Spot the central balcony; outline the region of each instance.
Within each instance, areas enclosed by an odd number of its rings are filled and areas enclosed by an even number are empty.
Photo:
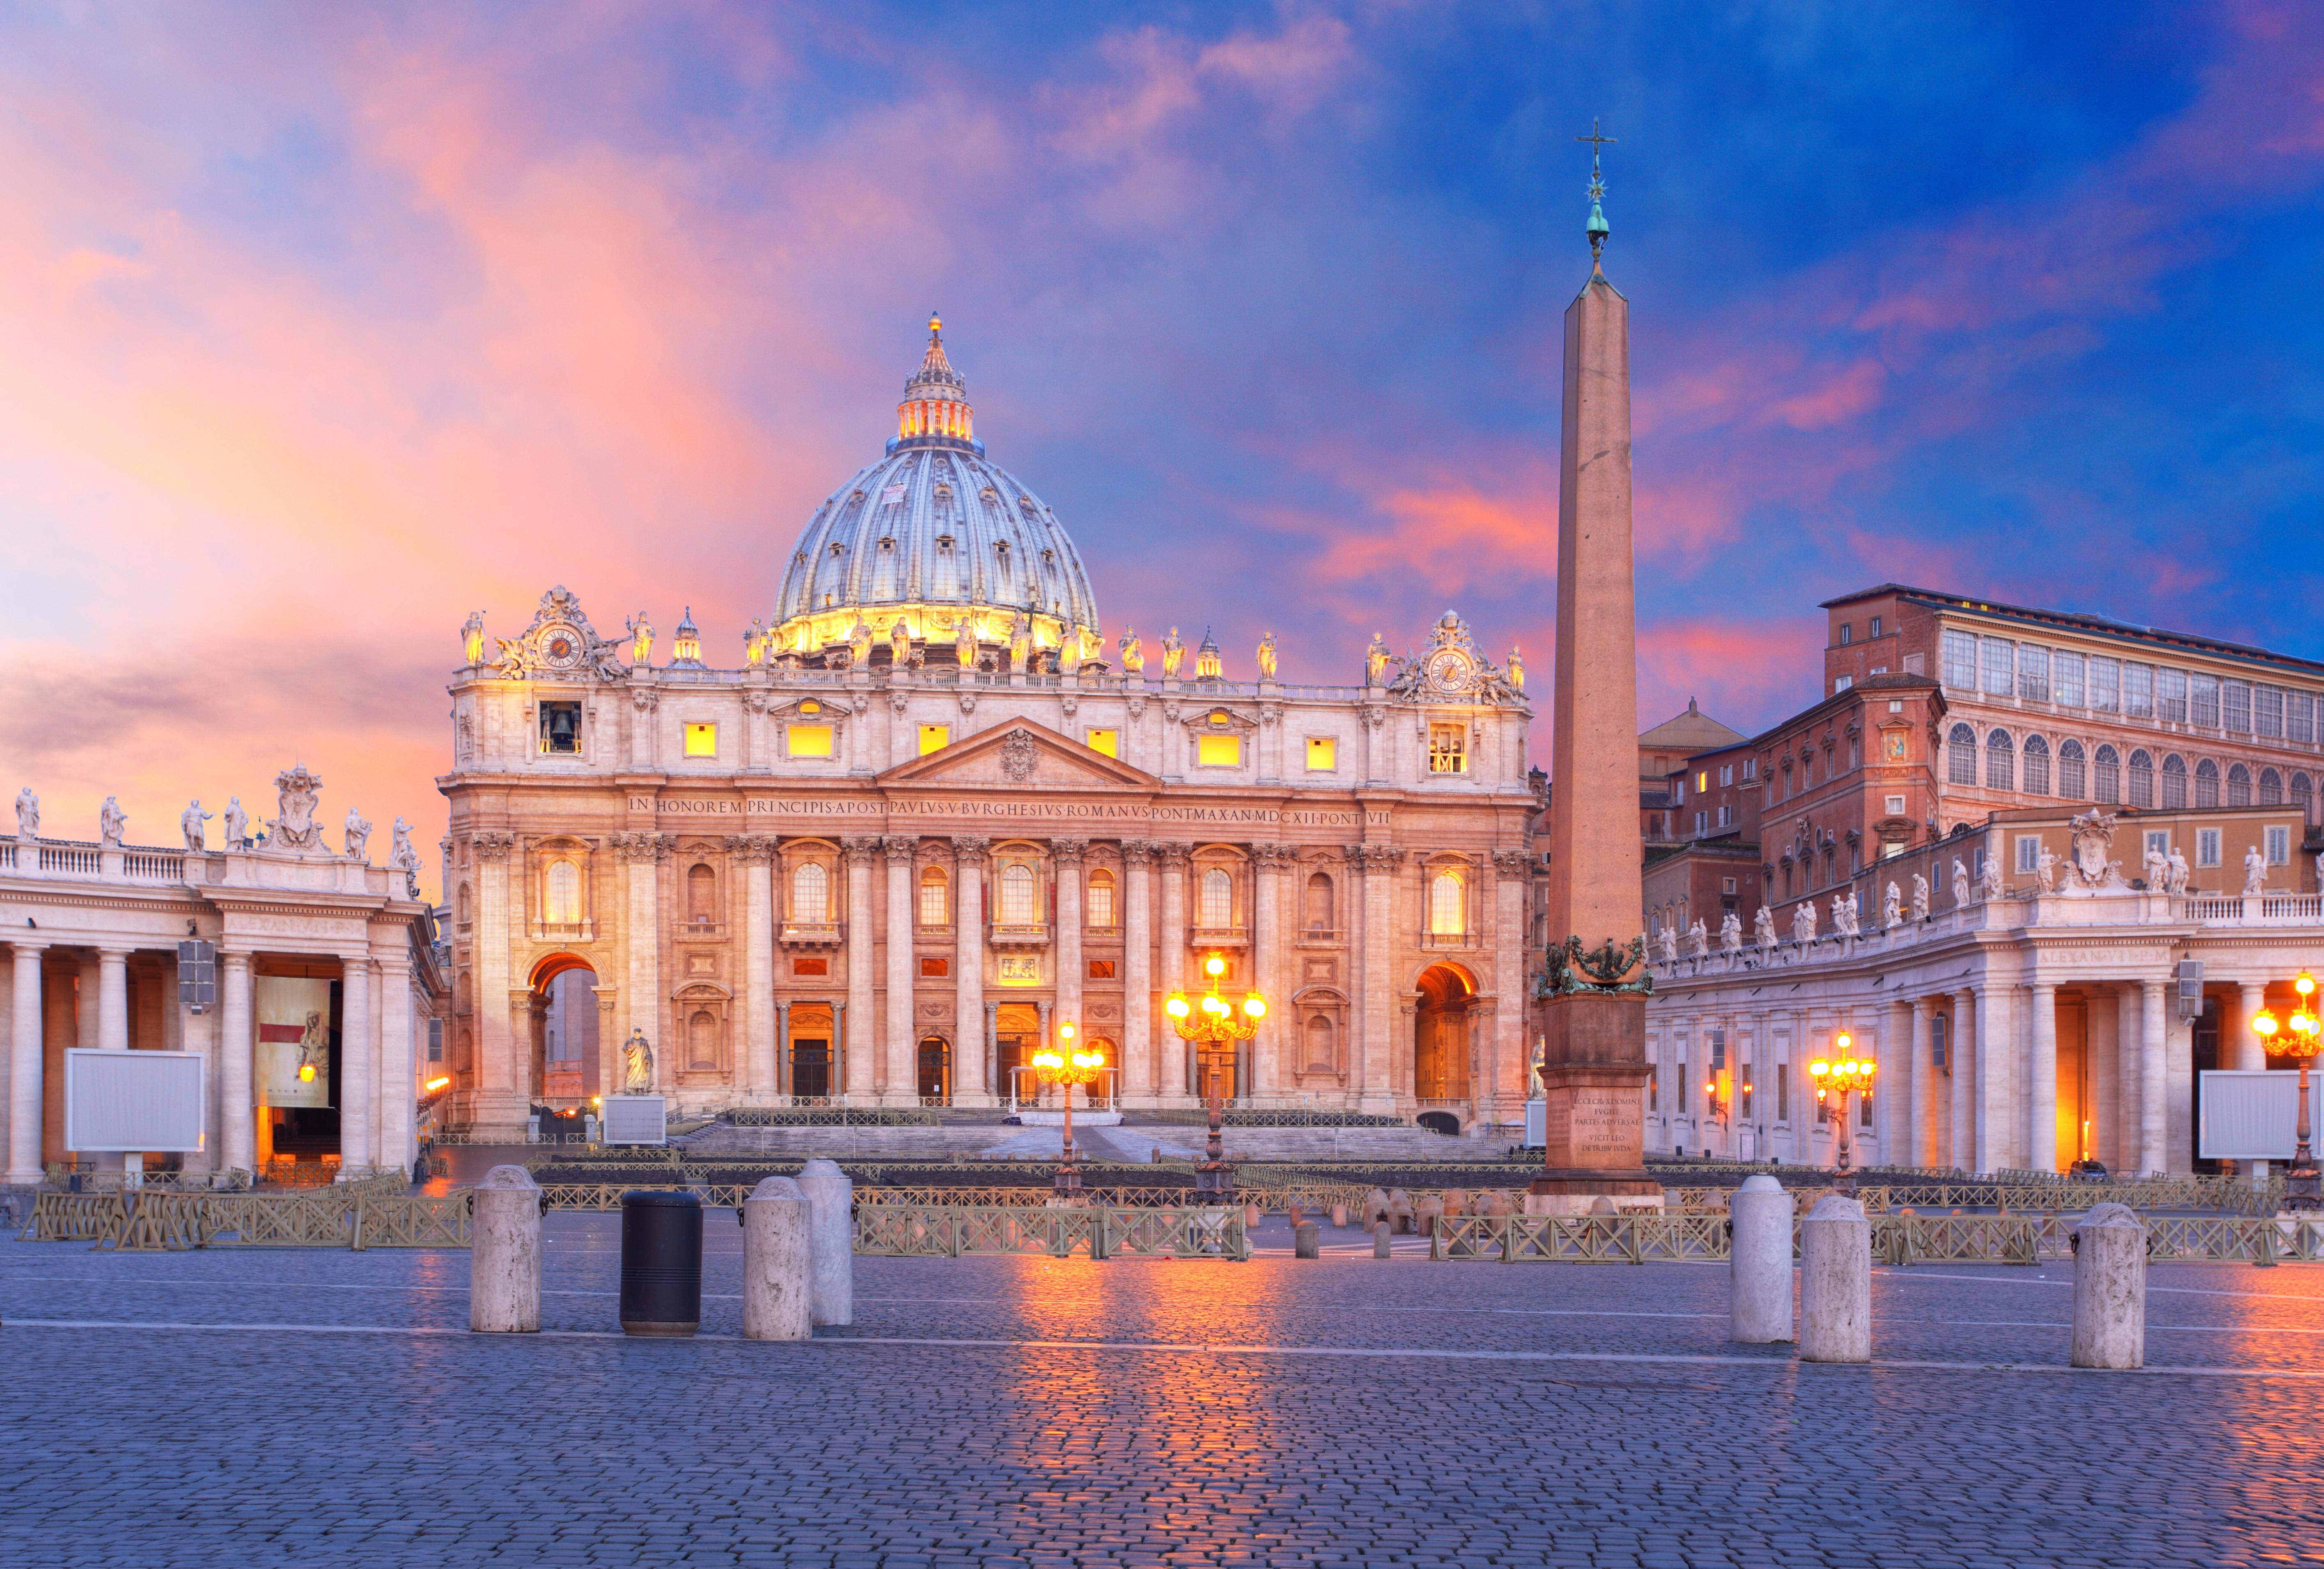
[[[995,948],[1035,948],[1047,946],[1051,937],[1051,929],[1046,921],[1025,923],[1004,923],[996,921],[988,928],[988,943]]]

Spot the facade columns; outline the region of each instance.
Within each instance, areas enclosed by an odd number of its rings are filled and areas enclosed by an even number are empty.
[[[772,868],[776,842],[772,837],[752,835],[728,839],[728,849],[742,867],[744,884],[744,940],[742,1017],[743,1047],[742,1086],[747,1092],[770,1092],[776,1081],[773,998],[774,947]]]
[[[516,1046],[506,1001],[511,987],[510,955],[514,947],[509,905],[509,861],[516,841],[512,834],[479,833],[472,840],[475,872],[475,962],[473,979],[475,1025],[475,1089],[477,1122],[489,1125],[500,1138],[521,1132],[526,1103],[517,1084]],[[645,995],[632,985],[633,998]]]
[[[10,1054],[7,1181],[11,1186],[36,1185],[42,1177],[44,1026],[42,960],[45,946],[16,939],[13,943],[13,984]]]
[[[1392,1076],[1392,1029],[1399,1011],[1394,1005],[1394,871],[1406,854],[1400,846],[1378,844],[1362,846],[1365,926],[1362,946],[1364,1014],[1362,1109],[1371,1112],[1392,1112],[1398,1089]]]
[[[1932,999],[1924,996],[1913,999],[1909,1005],[1909,1045],[1904,1136],[1899,1147],[1896,1163],[1910,1168],[1934,1167],[1938,1162],[1932,1158],[1935,1079],[1932,1032],[1934,1011]]]
[[[1875,1075],[1876,1122],[1882,1164],[1914,1166],[1918,1141],[1914,1124],[1922,1076],[1921,1050],[1923,1033],[1920,1009],[1914,1001],[1900,999],[1890,1001],[1886,1024],[1880,1035],[1877,1057],[1880,1071]]]
[[[1186,879],[1191,853],[1188,845],[1165,843],[1157,847],[1161,862],[1162,908],[1161,966],[1158,987],[1165,993],[1184,991],[1188,943],[1186,918]],[[1165,1061],[1176,1066],[1157,1069],[1157,1092],[1192,1097],[1195,1093],[1191,1048],[1181,1047],[1167,1053],[1157,1052],[1157,1066]]]
[[[1281,1061],[1288,1047],[1284,1033],[1291,1020],[1274,971],[1282,948],[1279,870],[1292,853],[1291,846],[1255,843],[1251,847],[1254,900],[1252,985],[1260,992],[1269,1009],[1247,1048],[1250,1071],[1240,1086],[1246,1096],[1278,1089],[1282,1077]]]
[[[983,996],[983,875],[989,838],[979,836],[956,836],[953,841],[955,853],[953,911],[956,935],[956,992],[954,1036],[955,1102],[968,1105],[994,1104],[991,1056]],[[969,1070],[969,1089],[965,1098],[958,1091],[963,1068]]]
[[[776,1046],[773,1084],[773,1093],[787,1097],[791,1092],[791,1075],[789,1017],[791,1003],[787,998],[775,1001],[774,1008],[776,1025]]]
[[[998,1002],[989,1001],[982,1004],[982,1044],[983,1073],[986,1083],[992,1087],[990,1094],[996,1103],[1001,1100],[1003,1087],[1000,1081],[997,1057],[997,1017]]]
[[[346,1179],[365,1172],[375,1164],[372,1121],[376,1103],[378,1054],[371,1002],[368,949],[342,955],[340,1093],[341,1174]]]
[[[1976,991],[1966,987],[1955,992],[1950,1044],[1950,1164],[1965,1175],[1978,1172],[1977,1115],[1975,1093],[1977,1075],[1985,1053],[1985,1038],[1979,1029]]]
[[[2027,1159],[2029,1169],[2044,1173],[2057,1171],[2057,1083],[2056,988],[2054,983],[2037,980],[2032,984],[2031,1050],[2027,1113]]]
[[[105,947],[98,949],[98,982],[97,994],[97,1047],[101,1049],[125,1050],[130,1048],[125,964],[130,950],[118,947]]]
[[[659,1093],[672,1082],[676,1042],[661,1038],[660,1023],[669,1012],[662,1001],[659,960],[660,937],[658,892],[659,864],[668,847],[658,834],[635,834],[622,836],[620,846],[626,871],[628,910],[624,934],[627,964],[623,984],[632,1031],[642,1031],[651,1048],[654,1066],[652,1092]],[[484,980],[479,979],[479,995],[492,995]]]
[[[1149,871],[1156,847],[1151,840],[1121,841],[1124,888],[1124,1089],[1129,1095],[1158,1095],[1160,1086],[1157,1067],[1158,1057],[1154,1030],[1153,938]]]
[[[247,952],[221,948],[218,953],[220,1022],[218,1062],[221,1084],[221,1168],[255,1173],[254,1086],[254,1019],[252,956]]]
[[[1978,1013],[1974,1128],[1975,1172],[1990,1175],[2008,1163],[2011,1128],[2012,1050],[2011,987],[2006,983],[1989,983],[1977,992]]]
[[[1501,1122],[1521,1121],[1528,1089],[1526,1071],[1530,1057],[1524,1038],[1529,982],[1523,957],[1526,923],[1526,895],[1530,872],[1528,857],[1522,849],[1492,851],[1494,913],[1493,946],[1497,1005],[1491,1027],[1490,1063],[1487,1075],[1489,1088],[1478,1095],[1489,1108],[1489,1120]]]
[[[844,1090],[849,1104],[872,1104],[877,1038],[870,1033],[874,1014],[876,943],[872,893],[872,863],[881,841],[872,836],[849,836],[842,842],[847,869],[846,965],[848,1017],[866,1031],[865,1050],[853,1050],[853,1029],[844,1035],[847,1045]]]
[[[1067,838],[1050,841],[1050,849],[1056,881],[1056,911],[1055,1000],[1058,1017],[1074,1022],[1083,1032],[1085,1049],[1088,1022],[1084,1012],[1084,983],[1086,973],[1083,946],[1084,923],[1084,879],[1087,840]]]
[[[2239,1013],[2235,1024],[2235,1047],[2232,1054],[2223,1054],[2236,1070],[2261,1071],[2265,1069],[2265,1045],[2251,1028],[2252,1021],[2265,1007],[2265,983],[2246,981],[2239,983]],[[2264,1161],[2247,1160],[2238,1163],[2257,1180],[2267,1168]]]
[[[2139,1172],[2160,1175],[2167,1170],[2166,1124],[2166,991],[2169,983],[2163,979],[2146,979],[2141,985]]]
[[[881,841],[887,864],[886,1040],[886,1080],[883,1101],[890,1106],[913,1106],[918,1103],[915,1029],[913,870],[917,840],[909,836],[890,836]]]
[[[2116,1158],[2109,1173],[2134,1177],[2144,1170],[2144,1010],[2142,984],[2135,981],[2116,984]]]
[[[415,1049],[416,1016],[414,1011],[408,938],[397,928],[395,947],[380,958],[380,1029],[377,1165],[409,1169],[416,1156],[415,1101],[418,1093]]]

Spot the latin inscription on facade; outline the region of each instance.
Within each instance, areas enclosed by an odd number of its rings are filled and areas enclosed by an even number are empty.
[[[1124,823],[1178,823],[1259,826],[1349,828],[1391,826],[1387,809],[1286,809],[1266,807],[1151,806],[1140,803],[1034,800],[846,798],[661,798],[633,795],[627,798],[628,810],[680,817],[756,816],[880,819],[914,817],[1102,820]]]

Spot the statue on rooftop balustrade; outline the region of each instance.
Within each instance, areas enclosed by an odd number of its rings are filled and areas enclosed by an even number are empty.
[[[104,846],[117,848],[121,845],[125,830],[127,816],[119,806],[115,798],[108,795],[100,810],[100,842]]]
[[[28,787],[21,788],[15,802],[19,838],[28,840],[37,838],[40,826],[40,811],[38,798]]]
[[[206,850],[204,826],[215,814],[202,812],[200,801],[196,798],[181,816],[181,827],[187,850],[199,852]]]

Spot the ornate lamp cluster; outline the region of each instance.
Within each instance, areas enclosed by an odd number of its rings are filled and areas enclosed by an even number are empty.
[[[1209,978],[1208,992],[1190,1001],[1183,992],[1173,992],[1164,1004],[1176,1035],[1196,1048],[1208,1110],[1205,1159],[1197,1167],[1195,1188],[1197,1202],[1226,1203],[1231,1193],[1231,1170],[1223,1162],[1222,1074],[1232,1063],[1232,1048],[1255,1037],[1268,1007],[1259,992],[1247,992],[1239,1004],[1231,1003],[1220,993],[1220,980],[1227,968],[1223,957],[1214,953],[1207,956],[1203,968]]]
[[[1849,1095],[1858,1093],[1870,1094],[1877,1066],[1873,1059],[1854,1057],[1852,1037],[1844,1029],[1836,1036],[1834,1045],[1840,1060],[1816,1059],[1808,1066],[1820,1104],[1830,1105],[1836,1097],[1839,1126],[1839,1144],[1833,1185],[1835,1192],[1852,1193],[1856,1183],[1850,1168],[1851,1153],[1849,1112]]]
[[[2298,1104],[2295,1152],[2287,1174],[2285,1208],[2297,1211],[2312,1211],[2320,1208],[2319,1168],[2310,1146],[2310,1067],[2324,1043],[2324,1022],[2319,1022],[2316,1001],[2317,983],[2310,973],[2303,971],[2292,983],[2299,1000],[2288,1016],[2280,1020],[2272,1010],[2264,1010],[2252,1020],[2252,1028],[2262,1038],[2269,1054],[2292,1057],[2298,1064]]]
[[[1106,1066],[1102,1051],[1078,1048],[1078,1028],[1072,1020],[1060,1020],[1056,1027],[1056,1045],[1036,1052],[1030,1059],[1038,1084],[1062,1086],[1064,1106],[1062,1158],[1054,1180],[1054,1191],[1061,1195],[1077,1196],[1082,1186],[1074,1150],[1072,1124],[1073,1089],[1076,1086],[1088,1086],[1098,1079]]]

